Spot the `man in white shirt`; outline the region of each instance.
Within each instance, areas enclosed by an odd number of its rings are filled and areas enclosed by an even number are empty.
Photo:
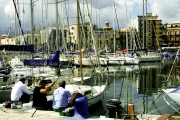
[[[13,86],[11,93],[11,101],[22,101],[22,104],[27,102],[27,98],[28,99],[31,97],[29,96],[33,94],[33,92],[29,91],[25,84],[24,84],[26,79],[27,78],[23,77],[21,78],[20,78],[18,82]]]

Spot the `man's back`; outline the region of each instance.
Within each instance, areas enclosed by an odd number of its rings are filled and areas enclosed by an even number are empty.
[[[18,101],[21,96],[23,93],[23,87],[27,87],[20,81],[18,81],[13,87],[12,91],[11,92],[11,101]]]
[[[70,92],[62,87],[60,87],[56,89],[53,94],[53,108],[57,109],[66,107],[68,104],[68,98],[70,98],[72,96]]]
[[[41,88],[36,86],[34,89],[33,96],[33,106],[38,107],[44,106],[45,103],[46,105],[47,97],[46,99],[46,94],[40,93]]]

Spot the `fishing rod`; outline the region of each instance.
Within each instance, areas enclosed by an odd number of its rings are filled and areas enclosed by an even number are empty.
[[[2,111],[6,113],[8,112],[6,111],[1,108],[0,107],[1,111]]]
[[[33,116],[37,110],[37,108],[32,115],[31,117],[33,117]],[[55,81],[56,83],[57,81],[60,76],[58,76],[58,77]],[[72,79],[73,78],[68,78],[70,79],[66,79],[65,81]],[[50,91],[45,95],[47,96]],[[53,86],[55,85],[51,86],[51,87],[55,87]],[[40,107],[41,102],[39,105]],[[59,82],[58,81],[58,83],[59,83]]]

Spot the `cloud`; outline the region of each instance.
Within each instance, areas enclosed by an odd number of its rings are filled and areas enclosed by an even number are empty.
[[[160,19],[161,19],[163,23],[172,23],[177,22],[180,17],[180,9],[179,11],[180,1],[178,0],[174,0],[170,2],[169,0],[163,0],[163,3],[162,1],[152,0],[151,0],[151,4],[148,5],[148,8],[149,12],[153,13],[153,14],[158,16],[159,18]]]
[[[143,1],[141,0],[87,0],[90,14],[91,15],[92,23],[93,24],[97,25],[99,27],[103,27],[105,22],[107,21],[110,23],[110,27],[118,29],[126,27],[126,22],[128,22],[128,26],[135,26],[136,22],[136,16],[138,15],[142,15],[143,5]],[[153,13],[153,15],[158,15],[158,18],[162,20],[163,23],[169,23],[180,22],[179,17],[180,19],[180,12],[179,8],[180,4],[180,0],[174,0],[170,2],[168,1],[170,0],[147,0],[148,3],[147,6],[148,13]],[[43,28],[39,26],[55,25],[55,19],[56,21],[55,12],[55,7],[54,0],[37,0],[34,4],[34,23],[40,27],[38,28]],[[73,24],[77,22],[76,16],[77,14],[77,9],[76,0],[68,0],[63,6],[61,1],[59,4],[58,2],[59,12],[60,17],[61,15],[61,20],[64,19],[64,23],[66,27],[67,25],[68,24]],[[0,6],[0,10],[5,12],[0,14],[0,17],[6,17],[5,19],[1,20],[0,19],[0,24],[6,24],[6,26],[11,26],[13,28],[12,24],[10,24],[10,21],[14,21],[14,6],[12,0],[0,0],[1,2]],[[30,6],[29,1],[25,0],[19,0],[20,4],[19,5],[19,14],[21,19],[22,25],[24,29],[30,29]],[[85,22],[89,22],[89,18],[87,16],[88,13],[86,5],[86,0],[79,0],[81,8],[81,13],[86,15],[85,16]],[[22,14],[23,7],[24,5],[25,14]],[[64,13],[62,15],[62,7],[64,8],[63,9]],[[126,15],[127,14],[127,21],[126,19]],[[23,6],[23,2],[25,3]],[[115,14],[115,10],[116,8],[116,12]],[[126,9],[127,9],[127,13],[126,13]],[[115,19],[115,21],[112,20]]]
[[[7,4],[4,8],[4,11],[7,16],[9,16],[13,17],[14,15],[13,16],[14,12],[14,8],[12,6],[8,5]]]

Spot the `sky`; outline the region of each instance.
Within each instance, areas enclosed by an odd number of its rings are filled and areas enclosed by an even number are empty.
[[[83,17],[81,18],[86,22],[92,21],[92,24],[97,25],[97,27],[104,27],[106,21],[108,21],[113,29],[121,29],[127,27],[136,27],[136,17],[139,15],[143,16],[143,0],[79,0],[80,5],[81,9],[80,11]],[[19,25],[18,20],[15,20],[15,15],[17,16],[13,2],[14,1],[19,3],[17,6],[18,14],[20,18],[22,28],[25,33],[31,30],[31,23],[30,4],[30,0],[0,0],[0,12],[1,10],[0,17],[0,34],[8,34],[8,30],[10,29],[10,33],[13,33],[15,30],[15,22],[17,27]],[[165,0],[147,0],[147,5],[145,0],[144,0],[144,16],[147,8],[147,13],[151,13],[158,16],[158,19],[162,20],[162,23],[180,23],[180,10],[179,8],[180,4],[180,0]],[[55,28],[56,23],[55,0],[33,0],[33,8],[34,12],[33,18],[36,31],[37,30],[47,26],[54,26]],[[59,19],[60,23],[66,27],[69,24],[75,24],[77,21],[77,7],[76,0],[58,0],[58,9]],[[88,16],[89,13],[89,18]]]

